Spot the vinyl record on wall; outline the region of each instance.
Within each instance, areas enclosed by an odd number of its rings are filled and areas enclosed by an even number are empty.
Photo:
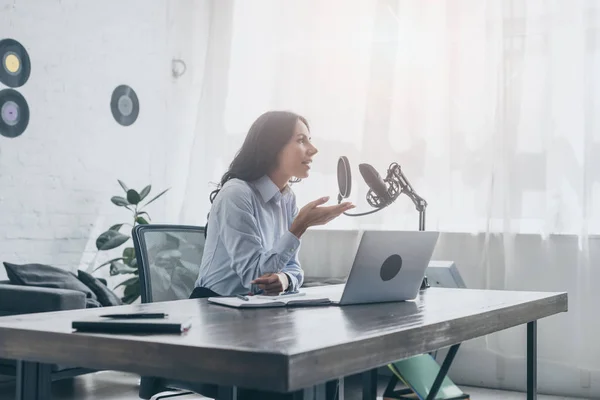
[[[129,126],[135,122],[139,113],[139,103],[138,98],[134,90],[130,87],[126,85],[119,85],[113,92],[110,105],[111,111],[114,118],[118,123],[124,126]]]
[[[0,91],[0,135],[11,138],[19,137],[26,130],[29,120],[29,107],[24,97],[18,92],[12,89],[5,89]]]
[[[25,84],[30,76],[30,58],[25,48],[18,42],[12,39],[4,39],[0,41],[0,82],[9,87],[16,88]]]

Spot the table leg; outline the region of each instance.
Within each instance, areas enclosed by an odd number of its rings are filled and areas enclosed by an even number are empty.
[[[532,321],[527,324],[527,400],[537,400],[537,321]]]
[[[258,390],[232,388],[230,387],[219,387],[218,400],[343,400],[343,393],[338,390],[338,381],[340,386],[343,385],[343,380],[340,379],[311,387],[291,393],[286,393],[266,392]]]
[[[327,400],[344,400],[344,378],[338,378],[340,379],[331,381],[326,384],[327,390]]]
[[[219,386],[218,390],[217,399],[218,400],[238,400],[238,391],[236,387],[224,386]]]
[[[16,400],[51,400],[51,370],[50,365],[41,363],[18,360],[16,364],[17,371],[16,382]]]
[[[290,397],[283,395],[281,399],[304,400],[343,400],[343,397],[338,397],[338,381],[331,381],[324,384],[317,385],[311,388],[302,390],[295,393]],[[343,385],[343,380],[340,380],[340,385]]]
[[[362,386],[363,384],[362,399],[365,400],[376,400],[377,396],[377,369],[373,369],[362,373]]]

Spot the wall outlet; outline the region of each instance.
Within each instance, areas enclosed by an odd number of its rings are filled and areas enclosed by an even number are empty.
[[[582,388],[590,388],[591,386],[591,375],[589,370],[586,370],[580,369],[580,384]]]
[[[506,363],[504,358],[499,355],[497,356],[496,357],[496,379],[500,382],[505,380],[506,376]]]

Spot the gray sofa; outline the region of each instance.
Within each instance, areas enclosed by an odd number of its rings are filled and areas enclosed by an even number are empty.
[[[79,309],[86,308],[86,297],[85,293],[76,290],[27,286],[18,285],[12,284],[8,281],[0,281],[0,316]],[[48,379],[52,381],[71,377],[95,371],[77,367],[61,365],[51,365],[42,379]],[[16,376],[16,364],[15,360],[0,359],[0,375]],[[106,280],[102,280],[105,285]]]

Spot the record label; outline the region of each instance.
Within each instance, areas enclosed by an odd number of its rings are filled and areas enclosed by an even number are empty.
[[[135,122],[139,113],[139,103],[138,98],[134,90],[130,87],[126,85],[119,85],[113,92],[110,105],[111,111],[114,118],[118,123],[124,126],[129,126]]]
[[[30,75],[30,58],[25,48],[18,42],[12,39],[4,39],[0,41],[0,59],[1,63],[0,68],[0,82],[7,86],[14,88],[20,87],[26,83]]]
[[[19,121],[19,106],[15,102],[11,101],[7,101],[7,102],[3,104],[0,110],[0,115],[3,121],[9,126],[15,126]]]
[[[8,53],[5,58],[4,63],[6,69],[9,74],[16,75],[19,73],[20,69],[20,60],[16,54],[12,53]]]
[[[19,137],[26,130],[29,120],[29,107],[24,97],[19,93],[12,89],[5,89],[0,91],[0,135],[11,138]]]

